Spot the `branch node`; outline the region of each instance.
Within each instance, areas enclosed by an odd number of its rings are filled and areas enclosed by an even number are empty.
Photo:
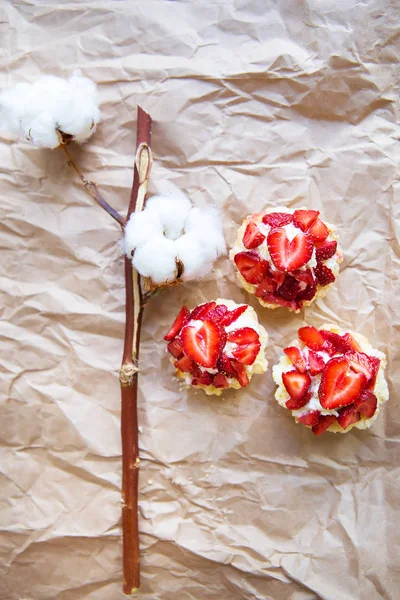
[[[119,379],[121,386],[126,387],[131,386],[133,381],[134,376],[138,373],[139,369],[132,362],[127,364],[123,364],[119,372]]]

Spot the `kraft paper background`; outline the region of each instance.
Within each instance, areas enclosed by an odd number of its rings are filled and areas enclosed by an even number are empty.
[[[167,179],[186,191],[195,204],[211,203],[223,209],[227,244],[232,245],[238,225],[247,214],[271,205],[310,206],[338,228],[345,257],[337,284],[324,299],[299,315],[263,309],[237,286],[234,267],[223,257],[207,280],[166,291],[146,309],[142,336],[139,411],[141,437],[140,514],[142,580],[138,600],[268,599],[277,600],[396,600],[400,596],[399,469],[400,448],[399,373],[399,147],[400,9],[397,0],[356,0],[94,1],[0,1],[0,88],[50,73],[68,77],[77,67],[98,84],[103,120],[88,144],[70,150],[86,174],[97,181],[110,204],[124,213],[131,189],[137,103],[152,115],[154,164],[149,191],[153,192]],[[60,151],[37,150],[2,131],[0,135],[1,352],[0,449],[0,600],[122,600],[120,495],[121,475],[119,367],[123,349],[124,286],[119,227],[84,193]],[[392,396],[371,430],[316,438],[275,403],[271,371],[255,378],[247,389],[215,399],[193,392],[181,392],[173,378],[162,338],[183,302],[191,306],[220,296],[252,304],[270,335],[268,354],[270,368],[301,325],[334,322],[364,334],[388,356],[387,376]]]

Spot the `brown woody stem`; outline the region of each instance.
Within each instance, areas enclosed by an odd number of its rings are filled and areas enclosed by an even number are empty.
[[[65,144],[61,144],[60,146],[66,154],[68,163],[73,169],[77,175],[80,179],[85,189],[92,198],[114,219],[124,228],[125,223],[125,219],[114,209],[113,209],[103,197],[95,183],[91,181],[86,179],[73,159],[70,154]]]
[[[126,314],[124,349],[120,374],[121,396],[121,429],[123,465],[122,470],[122,509],[124,594],[131,594],[140,587],[140,562],[138,516],[138,494],[139,462],[137,404],[138,378],[138,366],[141,325],[144,305],[142,297],[140,275],[133,269],[130,259],[125,256]],[[136,152],[132,190],[126,221],[132,213],[143,210],[152,160],[150,145],[151,135],[151,117],[138,105]]]

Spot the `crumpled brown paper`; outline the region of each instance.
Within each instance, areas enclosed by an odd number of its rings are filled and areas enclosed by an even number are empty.
[[[141,432],[140,521],[142,562],[141,599],[235,599],[312,600],[397,599],[399,591],[399,528],[395,526],[400,496],[398,471],[400,422],[398,394],[398,284],[400,216],[398,94],[400,45],[398,36],[399,6],[395,0],[304,1],[144,2],[47,2],[17,0],[0,6],[0,87],[34,79],[42,72],[67,76],[77,67],[99,84],[103,121],[88,144],[70,149],[86,174],[98,181],[108,201],[122,212],[126,210],[131,185],[137,102],[152,115],[154,162],[150,189],[166,178],[186,191],[196,204],[211,203],[223,209],[227,241],[232,244],[238,224],[248,213],[273,205],[309,206],[338,227],[345,257],[338,283],[327,297],[299,315],[263,309],[237,287],[233,265],[223,258],[205,281],[167,290],[146,309],[141,347],[139,412]],[[36,149],[3,133],[0,138],[1,244],[1,367],[3,391],[0,407],[0,599],[5,600],[122,600],[120,496],[121,476],[118,370],[122,353],[124,285],[118,226],[89,199],[59,153]],[[272,339],[267,352],[271,367],[301,324],[332,322],[359,331],[387,354],[391,398],[371,430],[316,438],[275,403],[271,371],[254,378],[249,388],[214,400],[199,392],[181,392],[173,380],[162,337],[183,302],[190,306],[218,297],[251,302]]]

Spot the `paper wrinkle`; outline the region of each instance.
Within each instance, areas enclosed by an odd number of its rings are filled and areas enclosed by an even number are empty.
[[[270,206],[311,207],[336,226],[345,255],[340,274],[329,295],[298,315],[263,309],[237,285],[235,267],[222,257],[203,281],[170,288],[145,308],[139,365],[140,481],[140,519],[142,570],[140,600],[213,599],[329,600],[379,597],[394,600],[399,590],[397,508],[399,503],[398,418],[398,275],[400,260],[399,110],[400,50],[398,35],[399,10],[393,0],[282,2],[167,3],[155,0],[140,5],[134,2],[55,4],[8,2],[0,7],[0,34],[5,51],[0,58],[0,89],[36,79],[41,73],[69,77],[77,66],[98,85],[103,119],[87,145],[69,149],[86,175],[98,183],[108,202],[125,215],[132,179],[137,103],[153,116],[153,163],[149,194],[181,189],[198,206],[212,205],[223,212],[225,236],[229,248],[244,217]],[[122,600],[121,471],[119,372],[123,344],[124,286],[119,227],[88,198],[60,151],[39,150],[0,131],[1,238],[0,285],[1,302],[0,503],[0,599],[19,600]],[[271,372],[255,377],[248,388],[216,399],[178,386],[162,340],[182,303],[190,307],[220,297],[252,305],[271,338],[266,355],[271,368],[301,325],[331,322],[360,332],[388,356],[387,376],[392,396],[371,430],[316,438],[276,405]]]

